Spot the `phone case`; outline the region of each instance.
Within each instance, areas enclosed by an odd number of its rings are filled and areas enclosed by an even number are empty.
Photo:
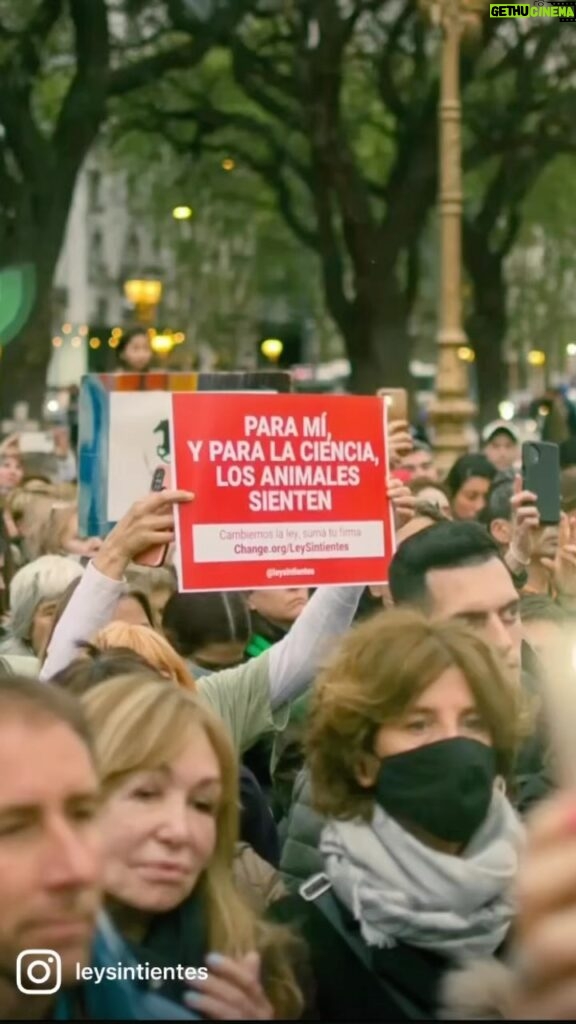
[[[151,548],[143,552],[133,560],[137,565],[153,568],[160,568],[164,563],[168,549],[168,545],[159,545]],[[165,490],[169,483],[168,476],[168,467],[164,466],[159,466],[154,472],[152,479],[151,491],[154,492]]]
[[[403,389],[397,388],[382,388],[377,390],[377,395],[385,400],[387,411],[389,421],[408,421],[408,397],[407,392]]]
[[[560,491],[560,474],[559,451],[558,445],[550,442],[527,442],[523,445],[522,452],[523,482],[525,489],[534,493],[537,498],[537,505],[542,525],[557,525],[560,521],[561,510]]]

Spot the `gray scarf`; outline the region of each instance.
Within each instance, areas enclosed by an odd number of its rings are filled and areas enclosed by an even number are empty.
[[[523,826],[506,797],[496,789],[486,820],[460,856],[440,853],[421,843],[376,805],[371,824],[357,821],[331,821],[323,830],[320,848],[325,862],[325,870],[338,897],[360,923],[361,933],[367,945],[390,949],[399,941],[418,947],[431,949],[457,959],[493,954],[503,941],[515,911],[509,890],[516,877],[519,850],[524,836]]]

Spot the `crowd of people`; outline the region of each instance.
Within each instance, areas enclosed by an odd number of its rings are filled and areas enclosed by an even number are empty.
[[[31,475],[14,437],[0,446],[0,903],[0,1015],[1,1019],[420,1020],[445,1019],[576,1019],[576,803],[569,771],[560,772],[546,696],[552,659],[558,674],[572,679],[571,621],[576,613],[576,457],[562,472],[563,517],[558,527],[540,525],[535,496],[522,488],[515,426],[499,420],[484,429],[481,452],[463,455],[442,480],[432,449],[402,422],[389,425],[389,495],[394,511],[397,545],[386,585],[276,589],[237,593],[179,593],[173,568],[174,506],[195,500],[190,493],[172,490],[142,497],[104,538],[80,537],[75,484]],[[120,350],[130,369],[146,369],[147,339],[141,334],[123,340]],[[164,568],[138,566],[139,555],[163,544],[170,547]]]

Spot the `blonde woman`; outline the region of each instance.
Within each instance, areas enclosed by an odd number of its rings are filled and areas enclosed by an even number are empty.
[[[92,557],[101,547],[102,541],[97,537],[83,538],[79,537],[79,524],[76,504],[56,501],[49,507],[48,514],[44,516],[38,532],[38,554],[62,554],[72,556],[78,559]]]
[[[232,868],[238,824],[237,799],[238,786],[235,754],[222,722],[194,696],[156,679],[137,674],[98,685],[83,695],[82,703],[96,741],[96,752],[103,784],[102,831],[105,867],[104,887],[113,921],[143,963],[196,968],[198,977],[189,985],[177,978],[165,985],[164,993],[211,1019],[295,1019],[303,1005],[290,962],[292,940],[286,931],[260,922],[234,886]],[[208,977],[202,980],[203,967],[208,968]]]

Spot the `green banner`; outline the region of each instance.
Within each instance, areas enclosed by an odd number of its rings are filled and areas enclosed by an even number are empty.
[[[33,264],[24,264],[19,266],[7,267],[0,271],[0,348],[4,347],[14,339],[26,324],[32,310],[36,295],[36,272]]]

